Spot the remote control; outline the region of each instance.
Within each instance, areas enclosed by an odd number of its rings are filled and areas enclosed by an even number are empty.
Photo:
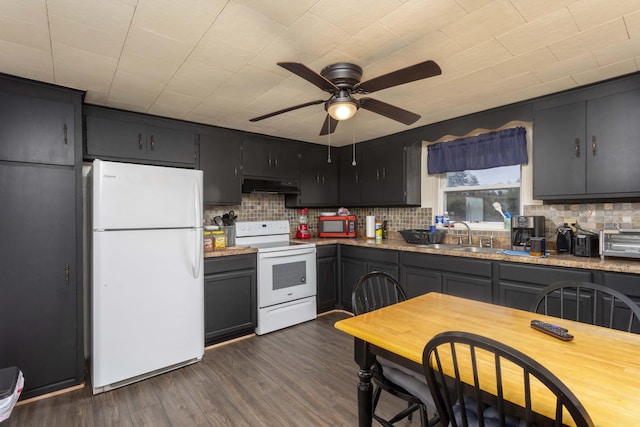
[[[538,330],[565,341],[569,341],[573,339],[573,335],[569,334],[567,329],[548,323],[537,320],[531,320],[531,327]]]

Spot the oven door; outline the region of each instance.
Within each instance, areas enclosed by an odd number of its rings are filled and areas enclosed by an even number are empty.
[[[314,248],[288,249],[280,251],[258,252],[258,304],[260,308],[316,295],[316,249]]]

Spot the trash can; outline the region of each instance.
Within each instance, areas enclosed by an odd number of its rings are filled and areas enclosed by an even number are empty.
[[[23,389],[24,383],[23,375],[19,368],[14,366],[0,369],[0,427],[8,424],[7,420],[8,420],[15,405]]]

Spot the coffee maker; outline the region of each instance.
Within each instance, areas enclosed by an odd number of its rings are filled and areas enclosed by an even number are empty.
[[[534,237],[545,237],[545,216],[514,216],[511,222],[512,228],[511,232],[512,250],[523,251],[528,250],[531,238]]]

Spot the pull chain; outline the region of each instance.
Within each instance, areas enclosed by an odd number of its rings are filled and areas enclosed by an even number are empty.
[[[330,152],[331,146],[331,134],[330,130],[331,126],[331,118],[329,115],[329,118],[327,122],[328,127],[327,132],[328,130],[328,155],[327,162],[330,163],[332,162],[331,157],[331,150]]]
[[[356,139],[355,138],[355,121],[353,121],[353,127],[352,125],[353,133],[353,149],[352,166],[356,167],[355,166],[357,165],[356,160],[356,155],[355,150],[356,152],[355,143]]]

